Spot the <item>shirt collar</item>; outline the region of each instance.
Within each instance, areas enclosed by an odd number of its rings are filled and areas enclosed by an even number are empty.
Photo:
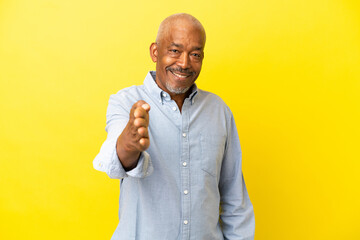
[[[159,88],[155,81],[156,77],[156,71],[149,71],[145,78],[144,83],[144,85],[147,90],[151,95],[151,96],[155,97],[155,99],[161,103],[163,103],[164,99],[165,101],[169,101],[172,99],[171,98],[168,93]],[[190,99],[192,105],[194,102],[195,96],[197,95],[198,91],[197,85],[195,84],[193,84],[190,91],[192,91],[191,92],[188,98]]]

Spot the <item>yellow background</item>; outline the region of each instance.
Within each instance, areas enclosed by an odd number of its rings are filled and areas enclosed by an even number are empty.
[[[1,0],[0,5],[0,135],[0,239],[109,239],[117,224],[119,181],[109,179],[106,174],[93,170],[92,162],[106,136],[105,128],[105,114],[109,96],[128,85],[141,84],[148,70],[156,69],[149,56],[148,46],[155,38],[159,23],[168,15],[178,12],[187,12],[196,16],[203,24],[207,32],[207,43],[202,73],[197,82],[199,87],[216,93],[224,99],[234,113],[243,148],[243,169],[249,193],[255,209],[256,221],[256,240],[360,239],[359,221],[360,211],[360,157],[359,150],[360,126],[360,3],[355,0],[299,0],[181,1],[137,0],[133,1],[57,0]]]

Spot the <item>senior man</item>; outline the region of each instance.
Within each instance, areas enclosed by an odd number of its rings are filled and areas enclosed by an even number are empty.
[[[122,90],[110,97],[107,113],[107,137],[94,161],[94,168],[105,172],[112,178],[120,179],[119,223],[111,239],[138,240],[216,240],[229,239],[244,240],[254,239],[254,231],[255,225],[253,208],[246,189],[241,168],[241,149],[233,115],[225,103],[217,95],[198,89],[194,83],[201,71],[206,37],[204,28],[196,18],[187,14],[174,14],[165,19],[160,25],[155,43],[150,45],[150,54],[152,61],[156,63],[156,72],[149,71],[142,86],[133,86]]]

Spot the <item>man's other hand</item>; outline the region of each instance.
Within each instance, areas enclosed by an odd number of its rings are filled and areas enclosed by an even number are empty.
[[[150,105],[143,101],[144,100],[140,100],[134,104],[131,109],[128,123],[119,137],[117,141],[116,150],[121,163],[125,170],[128,171],[136,167],[140,154],[140,153],[148,148],[150,144],[148,128],[149,124],[149,117]]]

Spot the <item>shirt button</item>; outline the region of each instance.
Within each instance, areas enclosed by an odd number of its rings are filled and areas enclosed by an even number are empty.
[[[188,134],[184,133],[181,135],[185,138],[187,135]]]
[[[187,195],[188,194],[188,190],[184,190],[184,194]]]
[[[186,162],[182,162],[184,163],[182,164],[184,167],[188,165],[187,164]]]
[[[165,97],[167,96],[166,93],[162,93],[162,96]]]
[[[172,111],[176,111],[178,109],[174,106],[172,109],[174,110]]]
[[[188,221],[186,220],[185,219],[183,223],[186,225],[188,224]]]

